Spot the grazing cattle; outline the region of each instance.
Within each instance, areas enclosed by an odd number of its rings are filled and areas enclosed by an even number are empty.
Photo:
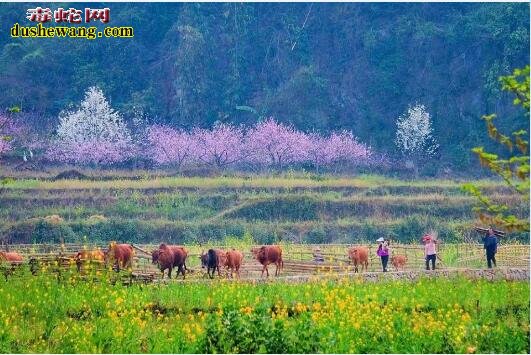
[[[160,250],[158,249],[154,250],[153,249],[151,256],[152,254],[152,264],[156,265],[157,263],[158,265],[159,254],[160,256]]]
[[[75,263],[76,261],[77,270],[79,271],[81,270],[81,266],[84,261],[89,261],[104,262],[105,260],[105,253],[99,249],[95,249],[97,250],[82,250],[77,253],[74,257]]]
[[[0,252],[0,264],[1,266],[4,262],[11,265],[8,268],[2,267],[2,271],[4,275],[6,282],[7,280],[9,275],[12,275],[16,268],[22,266],[23,258],[19,253],[15,252]]]
[[[168,245],[168,246],[174,253],[178,252],[179,256],[178,258],[174,258],[174,262],[173,267],[179,267],[178,263],[184,256],[184,260],[182,265],[185,271],[187,270],[186,264],[185,263],[188,255],[188,251],[184,246],[174,245]],[[160,252],[160,247],[159,245],[159,249],[154,250],[152,253],[152,263],[154,264],[158,264],[158,260]],[[160,244],[162,245],[160,246],[164,245],[166,244]]]
[[[104,252],[99,249],[95,249],[97,250],[84,250],[80,251],[75,255],[75,259],[88,260],[95,260],[104,262],[105,256]]]
[[[176,245],[171,245],[169,246],[174,252],[175,253],[179,253],[180,256],[184,255],[183,265],[182,263],[182,265],[185,271],[187,270],[186,264],[185,263],[188,256],[188,251],[184,246]],[[181,260],[177,258],[176,261],[176,263],[174,263],[174,267],[178,267],[177,261]]]
[[[275,245],[270,245],[257,248],[250,249],[254,256],[263,266],[261,277],[263,277],[264,270],[269,278],[268,267],[269,264],[275,264],[276,266],[275,276],[279,276],[280,271],[283,267],[282,250],[279,246]]]
[[[243,254],[240,252],[234,249],[233,249],[226,252],[226,257],[225,266],[230,270],[230,274],[232,278],[233,276],[233,272],[237,272],[236,273],[238,280],[240,277],[240,272],[239,272],[241,265],[243,261]]]
[[[207,272],[208,276],[212,279],[214,277],[214,273],[217,268],[218,272],[218,276],[222,276],[220,274],[220,258],[217,251],[213,249],[209,249],[206,253],[202,253],[200,257],[201,259],[202,268],[207,268]],[[210,272],[212,269],[212,273]]]
[[[215,251],[218,257],[218,266],[221,268],[226,265],[227,260],[227,256],[226,252],[220,249],[215,249]],[[218,275],[220,275],[219,272],[219,268],[218,271]]]
[[[177,274],[182,273],[183,277],[184,280],[185,278],[186,264],[186,261],[188,254],[187,250],[183,247],[178,247],[174,246],[169,248],[173,253],[174,257],[174,260],[173,267],[178,269]]]
[[[407,262],[408,261],[407,256],[403,255],[396,255],[391,257],[391,262],[397,272],[400,268],[401,269],[403,270],[405,265]]]
[[[104,259],[106,267],[110,262],[113,267],[116,267],[118,272],[122,268],[131,268],[133,259],[134,252],[132,246],[128,244],[116,244],[114,241],[109,244],[108,250],[106,251]]]
[[[360,246],[356,246],[349,249],[348,253],[350,261],[354,264],[355,272],[358,272],[358,265],[361,265],[361,270],[362,272],[365,267],[365,271],[367,271],[368,265],[368,259],[369,251],[367,247]]]
[[[154,251],[152,255],[152,262],[158,265],[164,278],[164,271],[168,268],[168,278],[171,279],[171,275],[175,260],[174,253],[172,249],[168,246],[164,244],[161,244],[158,250]]]
[[[0,262],[3,261],[5,261],[9,263],[19,263],[23,261],[23,258],[19,253],[15,252],[0,252]]]
[[[173,246],[162,243],[157,250],[152,252],[152,263],[158,265],[164,277],[164,271],[168,268],[168,278],[172,279],[171,278],[171,274],[174,267],[178,269],[177,275],[181,272],[184,280],[186,267],[185,263],[188,253],[184,247],[180,246]]]

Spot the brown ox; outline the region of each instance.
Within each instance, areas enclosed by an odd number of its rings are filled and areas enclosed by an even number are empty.
[[[22,266],[23,258],[19,253],[15,252],[0,252],[0,264],[1,266],[3,262],[5,262],[11,266],[7,268],[4,268],[3,266],[2,270],[6,281],[7,281],[9,275],[12,275],[16,268]]]
[[[81,266],[84,261],[95,261],[99,263],[103,263],[105,260],[105,256],[104,252],[99,249],[95,249],[97,250],[82,250],[77,253],[74,257],[76,263],[77,269],[79,272],[81,270]]]
[[[180,249],[184,255],[185,262],[184,260],[183,266],[185,271],[187,270],[186,264],[185,263],[188,256],[188,251],[184,246],[178,245],[167,245],[171,250],[175,252],[175,250]],[[160,247],[159,245],[159,249],[154,250],[151,255],[152,255],[152,262],[153,264],[157,264],[160,251]],[[174,267],[178,265],[173,265]],[[162,244],[160,245],[164,245],[166,244]]]
[[[23,261],[23,257],[18,253],[16,252],[0,252],[0,261],[5,261],[9,263],[19,263]]]
[[[118,272],[122,268],[131,268],[134,254],[133,247],[128,244],[117,244],[114,242],[110,242],[108,249],[105,253],[104,260],[106,267],[110,262],[113,267],[116,267]]]
[[[365,271],[367,271],[368,265],[368,257],[369,251],[367,247],[360,246],[351,247],[348,251],[349,258],[351,262],[354,266],[355,272],[358,272],[358,265],[361,265],[361,270],[362,272],[365,267]]]
[[[152,264],[158,264],[164,278],[164,271],[168,268],[168,278],[172,279],[171,278],[171,273],[174,268],[178,268],[177,276],[181,272],[184,280],[186,267],[185,263],[188,253],[184,247],[180,246],[173,246],[164,244],[160,244],[160,245],[158,250],[153,251],[152,256]]]
[[[186,264],[186,260],[188,256],[188,251],[184,246],[172,245],[169,247],[175,252],[173,253],[178,253],[183,257],[183,261],[182,265],[184,270],[186,271],[187,269]],[[178,267],[177,262],[176,264],[175,262],[174,267]],[[176,259],[176,261],[179,261],[179,259]],[[176,251],[179,249],[181,251]]]
[[[243,254],[240,252],[234,249],[233,249],[226,252],[226,258],[225,265],[230,271],[230,276],[233,277],[233,273],[235,270],[238,280],[240,277],[240,268],[243,261]]]
[[[391,262],[397,272],[400,268],[401,269],[403,270],[405,265],[407,262],[408,261],[407,256],[403,255],[396,255],[391,257]]]
[[[276,266],[275,276],[279,276],[280,271],[283,267],[282,250],[279,246],[275,245],[270,245],[257,248],[250,249],[254,256],[263,266],[261,277],[263,277],[264,270],[269,278],[268,267],[269,264],[275,264]]]

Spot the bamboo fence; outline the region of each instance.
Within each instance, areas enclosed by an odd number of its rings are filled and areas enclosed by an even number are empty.
[[[352,271],[353,267],[349,264],[348,251],[355,244],[282,244],[284,265],[283,274],[294,275]],[[101,244],[84,245],[80,244],[17,244],[4,247],[6,250],[19,252],[35,264],[67,267],[72,265],[72,258],[79,250],[99,248],[105,249],[107,245]],[[486,267],[485,253],[481,244],[466,243],[454,244],[439,243],[437,247],[438,253],[437,268],[451,269],[456,268],[482,268]],[[498,247],[496,257],[498,266],[509,267],[529,268],[530,256],[530,246],[519,244],[503,244]],[[150,251],[156,249],[158,245],[148,244],[134,244],[135,250],[134,271],[136,275],[151,277],[160,277],[160,272],[156,266],[151,264]],[[391,255],[403,255],[408,257],[404,270],[421,270],[425,268],[424,250],[422,245],[408,244],[391,244]],[[241,250],[244,255],[244,264],[241,271],[242,276],[254,276],[261,274],[262,266],[253,257],[251,251],[252,245]],[[199,256],[207,247],[189,246],[189,254],[187,265],[192,274],[203,274],[200,265]],[[363,245],[369,249],[369,266],[368,271],[381,271],[381,264],[380,259],[376,254],[377,245]],[[318,262],[315,257],[317,247],[322,261]],[[208,248],[230,249],[223,246],[212,246]],[[269,272],[274,272],[276,266],[270,265]],[[388,269],[393,271],[393,267],[389,261]]]

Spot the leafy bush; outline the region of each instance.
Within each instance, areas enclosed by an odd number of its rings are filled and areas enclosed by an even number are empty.
[[[12,224],[5,225],[3,229],[4,241],[10,243],[59,243],[63,238],[65,242],[79,241],[82,236],[87,236],[90,240],[104,242],[112,240],[135,243],[157,243],[163,241],[176,244],[186,244],[209,243],[222,244],[226,240],[242,240],[250,237],[257,244],[273,244],[281,241],[310,243],[354,243],[374,241],[380,237],[389,237],[396,241],[417,243],[423,234],[431,230],[436,231],[441,239],[447,242],[462,242],[462,230],[471,227],[465,222],[455,222],[450,224],[442,220],[421,215],[415,215],[392,223],[381,224],[375,221],[367,221],[362,223],[315,222],[304,222],[304,224],[290,223],[245,222],[237,220],[223,220],[207,222],[169,221],[116,219],[110,218],[104,221],[87,221],[86,219],[56,224],[49,223],[41,219],[32,219]],[[505,240],[528,242],[528,235],[524,233],[510,233]]]
[[[4,232],[4,242],[9,243],[23,243],[27,244],[36,243],[70,243],[80,241],[79,235],[75,233],[68,224],[61,222],[50,222],[44,219],[39,218],[37,219],[32,219],[8,226]]]

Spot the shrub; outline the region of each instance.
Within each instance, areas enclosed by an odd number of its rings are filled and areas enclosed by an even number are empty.
[[[108,220],[105,216],[101,215],[91,215],[87,220],[87,222],[92,223],[97,223],[104,222]]]
[[[22,243],[26,244],[37,243],[71,243],[79,241],[78,236],[73,231],[68,224],[61,222],[50,222],[44,219],[31,219],[8,226],[5,231],[3,239],[7,243]]]
[[[63,223],[64,221],[64,219],[58,215],[51,215],[44,217],[44,221],[45,221],[51,224],[56,224]]]

